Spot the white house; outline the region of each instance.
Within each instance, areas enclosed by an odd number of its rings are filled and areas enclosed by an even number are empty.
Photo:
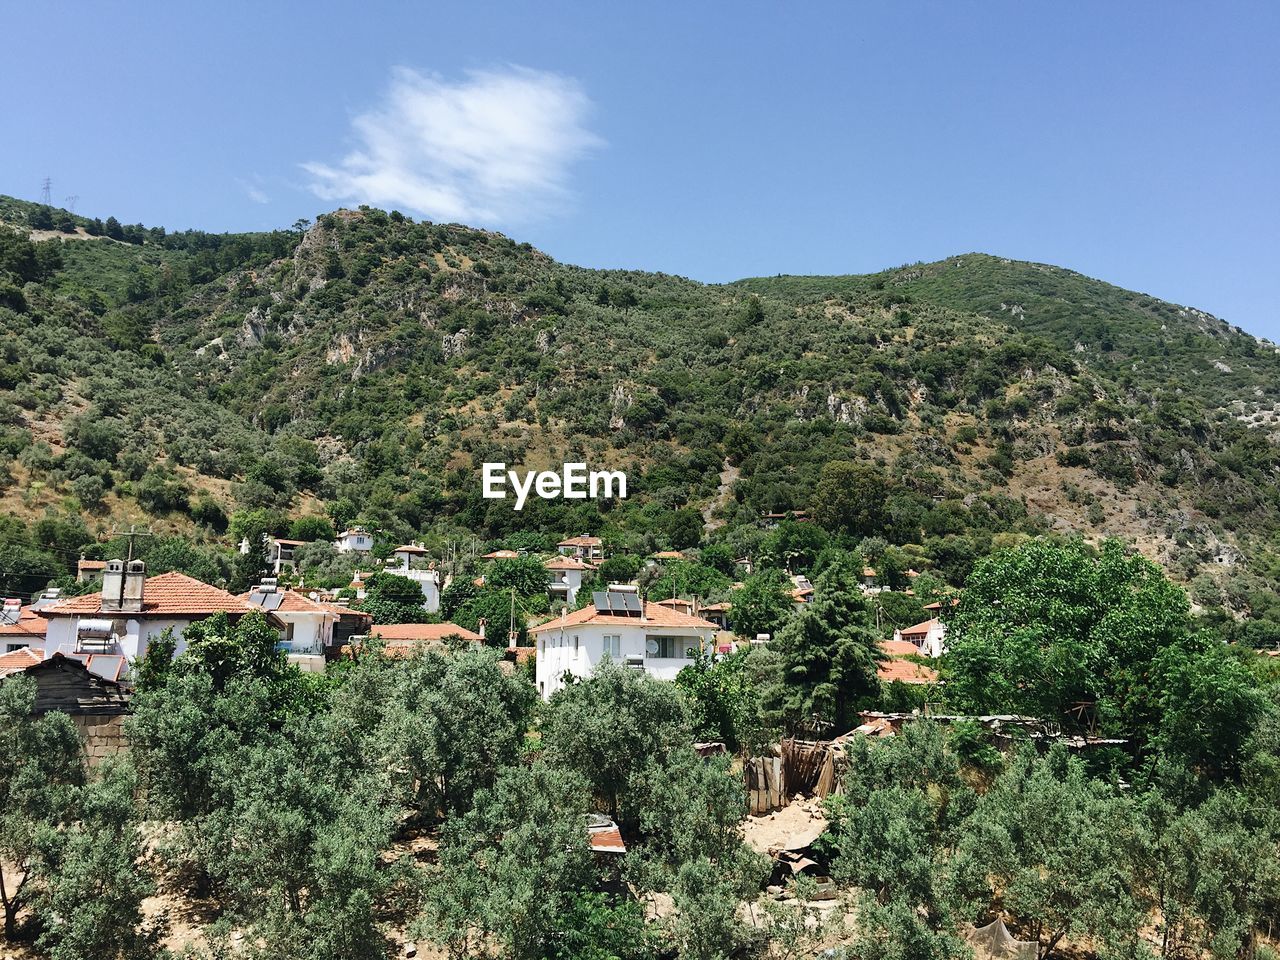
[[[392,554],[392,559],[396,564],[386,568],[388,572],[414,580],[419,586],[423,595],[423,606],[428,612],[437,613],[440,608],[440,573],[433,565],[425,569],[412,567],[413,562],[419,562],[429,553],[421,544],[412,543],[397,547]]]
[[[635,586],[611,586],[606,591],[593,593],[594,603],[530,630],[536,641],[536,680],[540,695],[546,699],[563,687],[565,673],[578,677],[588,677],[606,655],[615,663],[642,670],[659,679],[673,680],[680,670],[700,651],[714,651],[717,628],[714,623],[657,604],[642,601]]]
[[[256,608],[227,592],[175,571],[147,579],[143,561],[125,561],[109,560],[104,570],[102,591],[60,601],[39,611],[47,622],[44,650],[46,658],[57,652],[78,659],[91,655],[101,658],[120,658],[127,663],[144,655],[151,640],[171,627],[177,640],[177,654],[186,650],[182,635],[191,624],[218,613],[226,613],[233,622]]]
[[[894,640],[911,643],[920,655],[935,658],[941,657],[946,651],[945,641],[947,630],[946,626],[940,619],[935,618],[894,632]]]
[[[582,535],[564,540],[557,545],[557,549],[561,556],[571,556],[588,563],[598,563],[603,560],[603,543],[600,537]]]
[[[296,564],[294,560],[294,551],[299,547],[304,545],[307,541],[279,538],[269,535],[264,538],[264,543],[267,566],[277,578],[284,571],[296,571]]]
[[[544,561],[544,566],[548,572],[548,593],[553,603],[559,601],[563,602],[571,609],[577,605],[577,597],[582,585],[584,575],[594,569],[591,565],[575,557],[557,556]]]
[[[269,579],[237,598],[272,615],[282,624],[282,637],[280,647],[291,657],[323,657],[325,653],[338,647],[352,636],[366,633],[372,620],[369,614],[317,600],[294,591],[280,588],[274,580]]]
[[[335,549],[340,553],[369,553],[373,547],[373,536],[362,527],[353,527],[342,532],[334,542]]]
[[[47,621],[32,607],[23,607],[19,599],[4,599],[0,614],[0,655],[29,647],[42,648],[44,643],[47,629]]]

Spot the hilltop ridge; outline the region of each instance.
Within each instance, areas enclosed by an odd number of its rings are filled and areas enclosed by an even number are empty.
[[[521,531],[598,531],[641,546],[689,545],[708,531],[735,548],[748,549],[761,514],[813,507],[823,464],[845,460],[870,465],[884,484],[886,514],[874,535],[915,548],[920,563],[956,583],[997,538],[1042,531],[1126,537],[1192,587],[1197,601],[1248,618],[1268,617],[1280,542],[1280,359],[1274,347],[1212,316],[1051,266],[974,253],[864,275],[754,278],[714,286],[664,274],[572,267],[500,234],[367,209],[336,211],[292,230],[222,235],[128,227],[127,240],[43,241],[22,252],[35,205],[0,197],[0,219],[18,225],[0,253],[4,354],[0,361],[0,434],[10,455],[2,508],[22,519],[83,509],[91,528],[134,520],[217,540],[220,517],[247,510],[358,516],[398,536],[467,534],[494,541]],[[568,458],[628,470],[634,494],[614,510],[541,502],[518,515],[479,497],[478,463],[491,460],[543,469]],[[93,221],[73,219],[79,236]]]

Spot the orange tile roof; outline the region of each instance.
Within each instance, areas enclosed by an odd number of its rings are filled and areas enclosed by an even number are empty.
[[[16,650],[6,654],[0,655],[0,677],[23,671],[34,664],[42,662],[44,658],[42,649],[28,647]]]
[[[106,561],[98,560],[82,559],[78,561],[78,569],[83,570],[100,570],[105,569]]]
[[[941,610],[944,604],[943,601],[937,601],[925,605],[923,609],[930,610]],[[948,604],[953,607],[959,604],[959,598],[953,598],[955,597],[949,599]]]
[[[883,682],[887,683],[897,681],[909,684],[926,684],[936,682],[938,678],[937,672],[926,666],[904,659],[893,658],[880,662],[877,669],[878,678]]]
[[[591,570],[595,568],[592,565],[571,557],[554,557],[544,561],[544,566],[547,570]]]
[[[483,555],[482,559],[512,559],[517,558],[521,555],[517,551],[505,549],[499,549]]]
[[[396,547],[392,552],[395,553],[406,553],[424,554],[429,553],[425,548],[415,544],[407,544]]]
[[[918,654],[919,652],[918,647],[914,643],[904,640],[885,640],[880,643],[881,649],[887,654],[891,656],[898,656]]]
[[[684,559],[684,555],[678,551],[660,551],[650,555],[652,559],[665,559],[680,560]]]
[[[0,636],[11,636],[37,638],[43,638],[47,631],[47,620],[37,612],[23,607],[16,622],[0,625]]]
[[[386,642],[405,641],[420,642],[441,641],[449,636],[457,636],[469,641],[481,641],[480,635],[453,623],[442,623],[438,624],[388,624],[376,625],[369,628],[370,633],[378,635]]]
[[[934,618],[907,628],[902,628],[900,632],[904,637],[909,636],[924,636],[934,627],[939,624],[938,619]]]
[[[284,590],[279,592],[282,598],[280,607],[271,612],[298,613],[313,613],[337,616],[345,615],[372,618],[369,614],[343,606],[321,602],[293,590]],[[251,604],[249,592],[239,594],[238,599]]]
[[[207,616],[220,612],[243,614],[259,609],[225,591],[178,572],[170,572],[146,579],[143,592],[143,611],[123,615],[128,617]],[[101,593],[92,593],[67,600],[43,609],[41,613],[46,617],[96,615],[101,613]]]
[[[644,618],[628,617],[598,613],[593,604],[533,628],[530,632],[535,634],[559,628],[589,624],[610,626],[637,625],[652,627],[682,627],[694,629],[719,630],[717,625],[701,618],[670,609],[657,603],[644,602],[643,606]]]
[[[603,545],[600,537],[586,536],[577,536],[559,542],[557,546],[582,546],[586,547]]]

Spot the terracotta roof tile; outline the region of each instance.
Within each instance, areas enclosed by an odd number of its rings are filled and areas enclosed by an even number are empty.
[[[28,647],[0,655],[0,677],[20,672],[35,664],[43,661],[44,657],[41,649]]]
[[[718,630],[717,625],[701,618],[682,613],[656,603],[644,602],[643,607],[644,619],[598,613],[593,604],[533,628],[530,632],[535,634],[560,628],[587,624],[604,625],[639,625],[653,627],[682,627],[696,629]]]
[[[882,662],[878,665],[877,674],[880,680],[887,683],[897,681],[909,684],[926,684],[936,682],[938,678],[937,672],[928,667],[905,659],[893,658]]]
[[[940,622],[935,618],[906,628],[902,628],[900,632],[903,636],[924,636]]]
[[[449,636],[458,636],[467,641],[478,641],[482,639],[478,634],[453,623],[440,623],[438,624],[386,624],[371,626],[369,630],[370,634],[376,634],[389,643],[393,641],[425,642],[440,641]]]
[[[886,640],[881,642],[880,646],[883,651],[890,656],[898,656],[918,654],[919,650],[916,644],[905,640]]]
[[[553,570],[591,570],[595,568],[592,565],[572,557],[554,557],[547,560],[543,564],[546,569]]]
[[[46,635],[48,622],[44,617],[29,608],[23,608],[19,615],[19,619],[12,623],[0,625],[0,636],[15,637],[42,638]]]
[[[241,614],[251,612],[257,608],[223,590],[177,572],[170,572],[146,579],[143,592],[143,610],[139,613],[123,614],[131,617],[208,616],[218,612]],[[101,614],[101,593],[92,593],[60,602],[41,611],[45,617],[95,615]]]
[[[596,546],[602,546],[602,538],[590,536],[577,536],[559,542],[557,546],[567,546],[572,547],[581,546],[585,547]]]

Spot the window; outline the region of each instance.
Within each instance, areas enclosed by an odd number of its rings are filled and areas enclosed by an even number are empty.
[[[647,636],[646,641],[646,654],[649,658],[670,659],[693,658],[701,645],[700,639],[696,637]]]
[[[615,663],[621,660],[621,652],[620,635],[604,635],[602,653],[609,656]]]

